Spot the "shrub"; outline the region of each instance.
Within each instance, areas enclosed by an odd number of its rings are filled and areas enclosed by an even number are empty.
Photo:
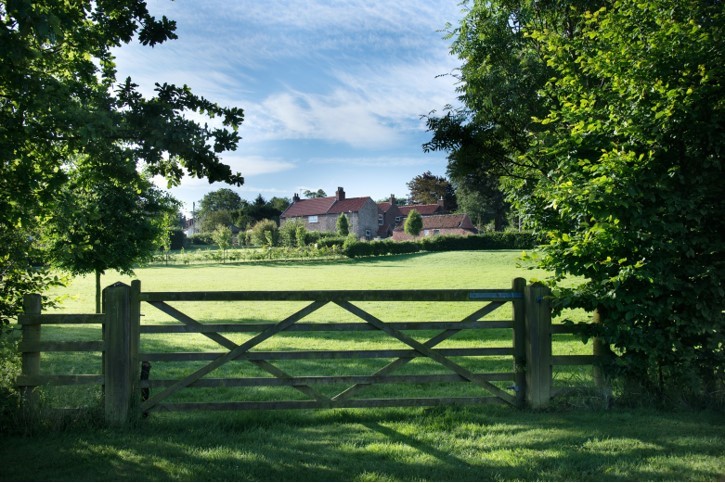
[[[0,328],[4,333],[0,333],[0,434],[8,434],[11,427],[13,425],[19,410],[19,394],[15,386],[15,380],[20,373],[21,367],[21,360],[18,348],[17,340],[10,335],[10,331]]]
[[[212,245],[213,241],[209,233],[196,233],[198,234],[191,235],[188,239],[190,245]]]
[[[279,230],[276,223],[272,220],[264,219],[257,222],[251,229],[251,240],[253,244],[263,246],[277,246],[279,239]]]

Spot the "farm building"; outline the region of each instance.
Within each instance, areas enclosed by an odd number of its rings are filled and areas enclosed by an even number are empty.
[[[346,198],[343,188],[339,186],[335,196],[322,198],[302,199],[295,193],[292,204],[280,215],[280,224],[301,220],[308,231],[335,232],[337,219],[343,212],[348,217],[349,227],[349,232],[354,234],[360,238],[371,239],[377,235],[379,227],[378,220],[378,205],[369,197]]]
[[[378,203],[378,228],[377,235],[381,238],[386,238],[392,236],[394,228],[403,221],[406,217],[396,203],[395,197],[391,194],[389,201]]]
[[[459,235],[466,236],[476,234],[477,231],[467,214],[446,214],[442,215],[422,216],[423,228],[419,236],[452,235]],[[398,241],[413,240],[414,238],[405,232],[402,223],[393,230],[393,240]]]

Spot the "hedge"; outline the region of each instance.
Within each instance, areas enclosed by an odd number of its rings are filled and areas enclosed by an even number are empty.
[[[397,242],[390,240],[384,240],[369,242],[353,241],[347,240],[343,246],[345,255],[351,258],[412,253],[420,251],[452,251],[506,249],[531,249],[545,242],[540,235],[530,232],[492,232],[483,234],[467,236],[460,236],[456,235],[444,236],[425,237],[418,240]]]

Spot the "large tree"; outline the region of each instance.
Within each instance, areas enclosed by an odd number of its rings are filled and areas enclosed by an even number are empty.
[[[164,226],[164,218],[176,216],[179,204],[166,193],[158,189],[144,176],[137,171],[135,163],[116,160],[104,162],[99,166],[87,166],[97,162],[82,158],[74,161],[67,169],[68,179],[54,197],[53,203],[54,209],[44,226],[43,240],[48,249],[50,263],[74,275],[94,273],[96,281],[96,311],[101,312],[101,276],[106,270],[113,269],[126,274],[132,273],[135,265],[151,257],[168,234]]]
[[[407,185],[410,193],[409,197],[411,204],[436,204],[439,200],[443,199],[444,207],[447,211],[454,211],[457,207],[455,191],[451,183],[444,177],[435,176],[429,171],[428,171],[414,177]]]
[[[3,321],[21,307],[14,287],[24,284],[29,290],[42,291],[44,284],[34,268],[44,260],[28,256],[35,248],[37,220],[49,217],[52,197],[68,179],[63,167],[67,160],[77,156],[86,156],[90,159],[122,159],[142,165],[151,174],[163,174],[171,185],[179,183],[184,173],[213,180],[240,185],[244,180],[220,160],[221,152],[234,149],[240,139],[236,130],[244,118],[241,109],[222,107],[192,93],[189,88],[157,83],[153,97],[143,97],[130,78],[118,83],[111,50],[137,38],[142,44],[152,46],[176,37],[175,23],[166,18],[156,19],[149,12],[145,0],[107,0],[67,2],[59,0],[19,0],[0,3],[0,177],[0,292]],[[216,128],[191,120],[190,112],[219,119]]]
[[[229,226],[238,222],[246,206],[246,202],[234,191],[228,188],[222,188],[205,194],[199,204],[200,208],[196,216],[200,221],[199,226],[202,232],[209,233],[215,231],[218,225]]]
[[[539,231],[550,235],[542,257],[542,266],[554,272],[552,284],[574,274],[582,283],[557,290],[557,306],[596,310],[599,322],[584,335],[597,335],[618,351],[617,368],[632,379],[663,394],[666,388],[701,392],[722,390],[725,367],[722,309],[725,303],[722,281],[725,277],[722,180],[723,106],[723,12],[721,2],[687,0],[553,1],[477,1],[455,35],[454,50],[463,58],[461,97],[466,109],[428,122],[435,134],[430,148],[450,149],[451,169],[463,174],[480,168],[500,176],[513,203]]]

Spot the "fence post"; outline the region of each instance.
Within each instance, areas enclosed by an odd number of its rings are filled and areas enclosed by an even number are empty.
[[[22,343],[24,347],[37,348],[41,340],[41,325],[38,320],[32,321],[27,321],[20,318],[20,323],[22,326]],[[30,352],[23,351],[21,364],[22,374],[25,379],[32,379],[40,374],[40,361],[41,353],[36,351]],[[37,294],[26,294],[23,299],[24,314],[38,316],[41,314],[41,295]],[[27,385],[22,387],[21,393],[23,405],[29,408],[35,407],[38,400],[38,395],[34,388],[38,387],[34,385]]]
[[[513,350],[514,362],[513,366],[514,376],[514,388],[516,392],[516,399],[518,407],[524,407],[526,399],[526,309],[523,296],[526,288],[526,280],[522,278],[515,278],[512,283],[512,290],[521,294],[521,297],[514,299],[512,303],[513,309],[513,314],[512,318],[513,326]]]
[[[531,408],[540,408],[546,406],[549,402],[551,395],[552,376],[551,317],[550,298],[551,292],[546,286],[538,283],[525,287],[526,325],[526,400]]]
[[[138,336],[139,332],[138,321],[138,310],[133,308],[132,297],[133,288],[121,283],[117,283],[104,289],[103,294],[106,319],[104,327],[105,353],[104,361],[105,409],[105,418],[107,423],[118,425],[125,424],[135,417],[134,411],[138,406],[139,393],[138,388],[139,373],[138,360]]]
[[[602,365],[607,363],[612,356],[612,352],[610,347],[602,338],[596,337],[593,340],[593,355],[598,358],[593,366],[592,374],[594,383],[604,400],[605,407],[609,407],[612,396],[612,388],[609,380]],[[601,323],[602,309],[596,308],[593,314],[593,323],[597,324]]]

